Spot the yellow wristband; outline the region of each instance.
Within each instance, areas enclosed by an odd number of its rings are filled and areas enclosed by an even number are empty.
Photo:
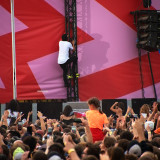
[[[148,132],[148,134],[151,134],[151,132]]]
[[[75,149],[71,148],[73,149],[69,149],[68,151],[68,155],[69,154],[73,152],[75,152]]]
[[[112,131],[111,132],[110,130],[109,135],[112,135]]]

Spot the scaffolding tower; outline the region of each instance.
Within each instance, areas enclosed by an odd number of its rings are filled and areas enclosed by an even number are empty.
[[[69,41],[70,41],[74,40],[75,44],[75,49],[74,53],[69,52],[71,57],[71,54],[75,54],[76,58],[77,56],[77,15],[76,4],[76,0],[65,0],[65,29],[66,35],[67,33],[69,37]],[[78,76],[79,78],[78,69],[78,64],[76,63],[75,65],[74,76],[73,73],[71,75],[71,70],[72,64],[69,64],[68,67],[68,83],[69,85],[67,87],[67,100],[70,101],[79,101],[78,86]]]

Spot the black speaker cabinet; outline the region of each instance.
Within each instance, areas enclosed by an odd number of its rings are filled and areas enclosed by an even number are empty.
[[[139,114],[141,106],[144,104],[147,104],[152,105],[154,101],[158,101],[157,100],[156,98],[136,98],[138,99],[134,99],[130,100],[132,101],[132,107],[135,113],[138,114]]]
[[[23,103],[19,102],[19,109],[21,110],[18,110],[24,114],[25,115],[21,118],[24,119],[22,118],[27,118],[29,110],[30,111],[32,111],[32,103],[30,102],[21,102]],[[32,116],[30,116],[30,121],[32,121]]]
[[[60,119],[60,115],[62,112],[62,103],[60,102],[38,102],[37,105],[37,111],[39,111],[43,113],[43,115],[47,117],[48,118],[56,119]]]
[[[21,113],[24,114],[22,118],[23,120],[23,118],[27,118],[29,110],[30,111],[32,111],[32,103],[30,102],[18,102],[18,104],[19,108],[18,106],[19,112],[23,112]],[[6,103],[6,109],[7,107],[9,104],[10,103]],[[32,116],[31,115],[31,117],[32,117]]]
[[[127,107],[127,100],[125,99],[103,99],[102,102],[102,111],[108,116],[112,115],[110,114],[116,114],[110,110],[110,107],[116,102],[123,102],[124,104],[124,109],[125,107],[124,115],[126,113]]]

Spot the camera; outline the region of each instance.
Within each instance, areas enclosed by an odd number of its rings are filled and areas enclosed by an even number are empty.
[[[51,134],[52,134],[53,129],[51,128],[53,127],[49,127],[48,129],[48,133]]]
[[[22,130],[23,126],[22,128],[23,124],[22,122],[18,122],[18,130]]]
[[[76,126],[72,126],[71,129],[73,133],[76,133]]]

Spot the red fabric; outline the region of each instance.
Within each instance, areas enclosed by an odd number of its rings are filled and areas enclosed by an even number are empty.
[[[160,134],[160,128],[159,128],[155,130],[154,133],[159,134]]]
[[[76,117],[76,118],[80,118],[85,117],[85,113],[75,112],[74,113]]]
[[[136,8],[139,8],[139,10],[147,10],[147,8],[144,8],[140,0],[129,0],[131,1],[125,0],[121,1],[113,0],[106,0],[108,1],[100,0],[95,0],[99,3],[105,8],[111,12],[111,13],[115,15],[125,23],[129,26],[133,28],[135,30],[136,30],[135,26],[133,22],[133,15],[129,14],[130,11],[134,11],[138,9]],[[153,10],[155,9],[151,6],[150,9]]]
[[[12,59],[12,36],[11,31],[10,29],[10,33],[5,33],[5,29],[3,29],[3,26],[5,27],[5,24],[9,24],[10,23],[7,18],[2,24],[1,20],[1,26],[0,28],[2,34],[3,30],[5,34],[0,35],[0,84],[2,80],[2,82],[4,86],[4,88],[1,88],[0,86],[0,103],[4,103],[9,102],[12,98],[13,100],[13,76]],[[10,12],[10,1],[0,0],[0,5],[2,8],[8,10],[5,12]],[[9,27],[7,26],[6,26],[7,28]]]
[[[97,141],[102,141],[105,135],[102,130],[101,130],[97,128],[90,128],[92,135],[93,139],[93,143]]]
[[[129,61],[123,63],[103,70],[81,78],[79,80],[79,91],[80,99],[81,101],[85,101],[94,95],[100,99],[112,99],[120,97],[128,94],[141,89],[141,86],[139,73],[138,58],[136,58]],[[152,63],[152,71],[153,69],[155,83],[159,83],[160,81],[160,65],[159,60],[160,62],[160,57],[158,52],[156,52],[149,55]],[[150,74],[150,70],[148,60],[148,56],[146,55],[141,56],[143,64],[142,66],[143,74],[143,78],[144,88],[149,86],[153,83],[152,82]]]
[[[16,66],[17,72],[16,70],[17,78],[17,100],[34,99],[46,99],[42,92],[37,92],[41,89],[30,68],[28,62],[35,60],[41,57],[43,57],[52,53],[56,53],[58,50],[58,43],[61,38],[61,36],[65,31],[65,17],[43,0],[15,0],[15,16],[28,27],[28,28],[20,32],[16,32]],[[78,45],[88,41],[93,40],[93,38],[77,27]]]

